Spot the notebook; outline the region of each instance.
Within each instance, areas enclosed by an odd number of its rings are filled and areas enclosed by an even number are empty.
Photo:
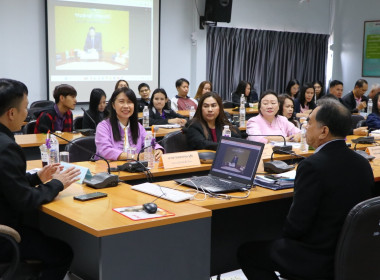
[[[241,139],[229,137],[222,137],[217,150],[210,173],[206,176],[196,176],[184,179],[176,179],[175,181],[180,184],[208,192],[213,193],[224,193],[249,190],[252,186],[253,182],[261,157],[265,144],[257,142]]]

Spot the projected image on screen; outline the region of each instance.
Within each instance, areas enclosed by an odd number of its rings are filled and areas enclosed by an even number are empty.
[[[242,148],[228,147],[226,151],[222,166],[219,168],[226,170],[234,172],[243,174],[246,167],[249,156],[249,153],[247,153],[247,150]]]
[[[57,6],[55,7],[56,23],[55,27],[56,65],[56,70],[127,70],[129,62],[129,11],[120,11],[100,9]]]

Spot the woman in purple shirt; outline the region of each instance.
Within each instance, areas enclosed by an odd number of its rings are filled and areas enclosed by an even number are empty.
[[[130,147],[135,148],[137,154],[144,146],[144,139],[146,135],[146,132],[142,125],[138,122],[138,113],[135,109],[137,106],[137,100],[133,91],[128,88],[124,87],[115,90],[109,102],[110,106],[109,107],[110,113],[108,118],[99,123],[96,130],[95,141],[97,149],[97,153],[109,160],[122,160],[127,159],[126,149]],[[155,158],[159,159],[163,153],[161,145],[155,144]]]
[[[249,135],[248,139],[251,140],[266,143],[270,141],[283,141],[283,138],[280,136],[253,136],[256,135],[281,135],[286,138],[286,141],[293,141],[300,142],[300,131],[293,123],[289,122],[287,118],[278,114],[279,108],[279,101],[278,97],[276,93],[271,91],[267,91],[261,95],[258,107],[259,115],[253,117],[248,120],[246,127],[247,134]]]

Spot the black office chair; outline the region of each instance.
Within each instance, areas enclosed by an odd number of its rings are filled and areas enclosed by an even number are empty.
[[[356,205],[349,213],[344,224],[336,250],[335,261],[335,280],[355,280],[359,279],[372,280],[376,280],[380,279],[380,268],[379,264],[380,256],[380,197],[376,197],[362,202]]]
[[[96,152],[95,137],[96,136],[89,136],[85,137],[77,138],[71,141],[73,143],[68,143],[65,147],[65,151],[69,152],[69,161],[72,162],[89,161]],[[91,152],[87,152],[81,149],[78,145],[90,151]]]
[[[35,124],[36,126],[36,120],[32,120],[34,121],[31,121],[25,125],[22,129],[22,133],[25,134],[34,134]]]
[[[359,122],[360,121],[365,120],[363,116],[359,115],[352,115],[351,118],[351,128],[353,129],[357,128],[357,126]]]
[[[12,228],[4,225],[0,225],[0,239],[9,242],[12,247],[13,251],[12,260],[8,263],[4,263],[0,264],[0,279],[5,280],[9,279],[13,279],[14,275],[19,264],[20,254],[18,244],[21,240],[21,238],[18,232]]]
[[[368,125],[366,125],[366,120],[364,119],[362,120],[360,120],[357,124],[356,128],[364,127]]]
[[[83,116],[80,116],[76,117],[73,121],[73,129],[75,130],[82,129],[83,125]]]
[[[30,108],[37,108],[46,107],[50,105],[54,105],[55,103],[55,102],[48,100],[41,100],[33,102],[30,106]]]
[[[164,137],[161,143],[165,150],[165,153],[169,153],[178,152],[188,151],[189,149],[187,142],[187,138],[185,134],[181,133],[178,133],[178,131],[173,131],[175,132],[171,132],[164,136]],[[172,137],[173,134],[177,134],[173,136]]]
[[[229,101],[223,101],[223,107],[226,108],[235,108],[236,107],[233,102]]]

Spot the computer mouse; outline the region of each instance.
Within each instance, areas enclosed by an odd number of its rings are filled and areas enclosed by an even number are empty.
[[[147,203],[143,204],[143,207],[144,211],[145,211],[150,214],[155,214],[157,211],[157,205],[154,203]]]

